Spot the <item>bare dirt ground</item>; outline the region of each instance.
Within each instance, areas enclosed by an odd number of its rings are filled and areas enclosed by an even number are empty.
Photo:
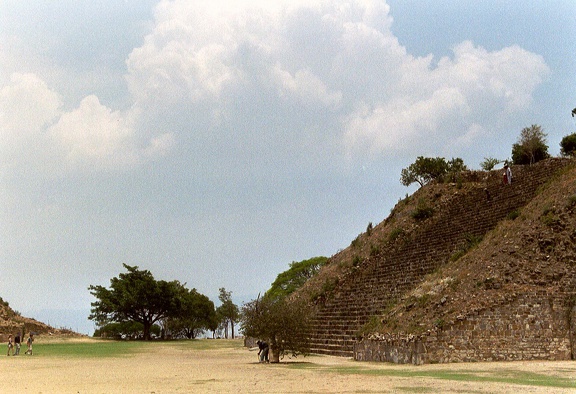
[[[237,341],[225,347],[203,350],[168,345],[152,346],[149,351],[108,358],[94,357],[66,357],[43,354],[31,356],[1,357],[0,363],[4,379],[0,392],[23,393],[140,393],[147,394],[174,393],[521,393],[576,393],[576,363],[568,361],[558,362],[531,362],[483,363],[413,366],[372,363],[361,363],[345,358],[318,356],[284,360],[279,364],[258,364],[256,352],[239,347]],[[551,387],[510,383],[505,377],[532,376],[536,378],[559,377],[572,388]]]

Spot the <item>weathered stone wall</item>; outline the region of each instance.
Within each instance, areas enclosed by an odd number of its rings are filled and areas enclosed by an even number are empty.
[[[470,316],[445,330],[440,330],[420,336],[396,337],[382,338],[378,340],[363,340],[354,346],[354,359],[362,361],[384,361],[415,364],[484,361],[552,360],[563,360],[570,359],[572,354],[572,341],[568,318],[566,302],[554,296],[543,293],[522,296],[510,304],[480,312],[474,316]]]
[[[379,253],[373,255],[342,283],[319,308],[311,333],[311,347],[313,353],[353,356],[358,331],[372,316],[380,314],[392,300],[398,299],[421,282],[425,276],[449,261],[450,257],[466,243],[466,237],[473,236],[482,237],[508,215],[528,203],[534,196],[538,187],[545,183],[554,172],[568,163],[564,160],[556,159],[539,163],[533,166],[513,166],[514,180],[513,185],[502,185],[501,171],[494,171],[489,174],[476,172],[469,175],[476,180],[483,179],[476,187],[464,193],[455,188],[456,198],[452,199],[452,204],[443,208],[404,239],[391,245],[384,245]],[[398,362],[410,362],[412,356],[419,364],[420,344],[414,343],[414,350],[400,350],[399,345],[389,349],[395,353],[385,359]]]

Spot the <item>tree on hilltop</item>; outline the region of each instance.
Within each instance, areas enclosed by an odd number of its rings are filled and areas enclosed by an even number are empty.
[[[540,125],[534,124],[530,126],[522,129],[517,143],[513,144],[512,149],[512,158],[513,164],[533,164],[549,157],[548,148],[546,141],[547,134],[545,133]]]
[[[428,157],[419,156],[414,163],[410,164],[409,167],[402,169],[400,180],[403,186],[408,186],[414,183],[418,183],[421,187],[433,180],[438,179],[442,180],[445,175],[454,175],[467,169],[462,159],[460,158],[454,158],[447,162],[443,157],[430,158]]]
[[[481,169],[485,171],[489,171],[493,170],[495,166],[499,164],[499,163],[503,161],[492,157],[488,157],[488,158],[485,157],[483,161],[480,164]]]
[[[574,133],[563,137],[560,143],[561,149],[561,154],[565,156],[574,156],[576,153],[576,133]]]

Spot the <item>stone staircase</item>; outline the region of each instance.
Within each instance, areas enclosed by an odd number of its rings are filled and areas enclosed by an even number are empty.
[[[379,253],[372,255],[360,265],[354,273],[346,277],[318,308],[310,333],[312,353],[352,357],[354,344],[358,336],[359,329],[369,321],[372,316],[378,315],[391,303],[419,284],[425,276],[449,261],[450,257],[465,245],[469,236],[482,237],[512,212],[526,205],[535,195],[539,186],[545,183],[553,173],[569,163],[569,159],[550,159],[531,166],[513,166],[514,180],[513,185],[502,185],[501,171],[488,172],[486,179],[473,188],[458,195],[450,205],[442,207],[404,239],[382,247]]]

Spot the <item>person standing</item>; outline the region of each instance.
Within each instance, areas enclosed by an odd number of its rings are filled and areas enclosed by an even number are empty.
[[[18,333],[17,333],[14,339],[15,351],[14,355],[19,355],[21,344],[20,334]]]
[[[24,353],[31,355],[32,355],[32,345],[34,338],[33,340],[33,335],[34,334],[30,333],[26,343],[27,343],[27,348],[28,348],[26,352]]]
[[[505,165],[504,168],[504,175],[503,179],[505,184],[511,184],[512,182],[512,173],[511,168],[507,165]]]
[[[11,351],[13,353],[13,346],[12,335],[9,335],[8,338],[8,349],[7,356],[10,356]],[[11,354],[13,355],[15,354]]]
[[[512,170],[509,165],[505,165],[504,167],[506,170],[506,180],[510,186],[512,183]]]

